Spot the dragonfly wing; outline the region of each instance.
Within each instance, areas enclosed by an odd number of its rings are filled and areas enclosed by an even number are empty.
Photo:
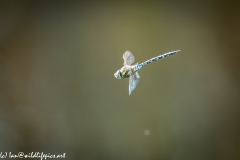
[[[134,74],[130,76],[129,83],[129,96],[131,93],[136,87],[139,81],[140,77],[138,73],[139,72],[135,72]]]
[[[139,81],[140,77],[139,75],[138,72],[135,73],[136,79],[138,79]]]
[[[130,65],[135,61],[135,57],[133,55],[130,51],[127,51],[123,54],[124,66],[129,65]]]

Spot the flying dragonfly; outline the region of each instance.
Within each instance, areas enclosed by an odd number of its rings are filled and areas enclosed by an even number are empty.
[[[140,69],[148,64],[158,60],[169,56],[175,54],[179,52],[181,50],[177,50],[175,51],[169,52],[158,56],[150,59],[140,64],[136,63],[135,65],[132,65],[135,60],[135,58],[131,52],[130,51],[126,51],[123,55],[123,61],[124,59],[123,67],[117,71],[114,75],[117,79],[122,79],[129,78],[129,96],[131,93],[136,87],[139,81],[140,77],[138,73],[138,72]]]

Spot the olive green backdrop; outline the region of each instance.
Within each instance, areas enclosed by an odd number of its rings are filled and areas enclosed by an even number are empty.
[[[239,69],[240,49],[239,41],[240,35],[239,6],[237,2],[225,3],[218,1],[171,1],[104,1],[100,2],[88,1],[0,1],[0,142],[0,152],[10,151],[16,153],[22,151],[26,153],[35,151],[54,154],[66,153],[66,159],[73,160],[191,160],[219,160],[240,159],[240,74]],[[122,55],[127,49],[132,52],[139,63],[161,54],[178,49],[182,50],[178,54],[153,63],[143,68],[139,73],[141,77],[139,84],[130,97],[128,93],[128,79],[118,80],[112,75],[123,65]],[[151,134],[145,134],[148,129]]]

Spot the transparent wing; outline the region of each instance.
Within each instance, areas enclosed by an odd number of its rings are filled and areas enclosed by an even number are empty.
[[[138,73],[139,72],[135,72],[134,74],[130,76],[129,83],[129,96],[131,93],[136,87],[139,81],[140,77]]]
[[[124,66],[129,65],[130,65],[135,61],[135,57],[133,55],[130,51],[126,51],[123,55],[124,64],[123,62]]]

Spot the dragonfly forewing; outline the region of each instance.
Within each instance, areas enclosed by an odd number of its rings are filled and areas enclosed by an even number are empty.
[[[135,61],[135,57],[133,55],[130,51],[127,51],[123,54],[124,66],[130,65]]]

